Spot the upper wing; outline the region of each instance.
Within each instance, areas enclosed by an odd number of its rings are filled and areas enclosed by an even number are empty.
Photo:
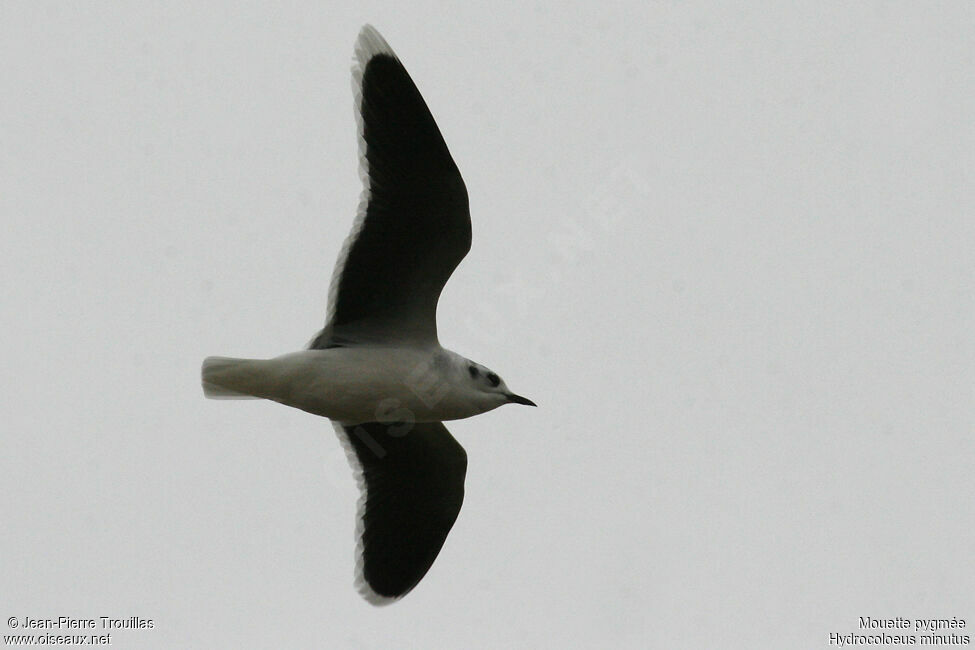
[[[463,500],[467,460],[465,451],[441,423],[395,424],[368,423],[346,426],[334,423],[357,474],[361,492],[358,511],[357,589],[372,604],[386,604],[405,595],[420,581],[435,560],[460,510]]]
[[[311,348],[323,348],[352,343],[436,343],[436,308],[440,293],[450,275],[471,247],[471,227],[466,187],[425,102],[399,59],[376,30],[367,24],[358,37],[353,75],[359,131],[360,171],[364,185],[356,223],[340,255],[330,287],[328,319],[324,330],[312,341]]]

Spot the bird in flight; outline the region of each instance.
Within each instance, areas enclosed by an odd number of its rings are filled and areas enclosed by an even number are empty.
[[[356,587],[366,600],[378,605],[396,601],[415,587],[433,564],[462,506],[467,460],[463,447],[453,438],[442,422],[476,415],[510,403],[536,406],[533,402],[512,392],[495,372],[439,345],[435,311],[443,286],[472,245],[467,189],[431,113],[403,64],[377,30],[367,24],[358,35],[353,70],[362,190],[357,217],[336,264],[329,291],[326,324],[306,349],[267,360],[209,357],[202,363],[202,387],[207,398],[264,398],[331,419],[353,467],[361,491],[357,519]]]

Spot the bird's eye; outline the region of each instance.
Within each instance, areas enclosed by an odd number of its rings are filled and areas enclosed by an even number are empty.
[[[500,383],[500,379],[497,374],[491,372],[487,374],[487,378],[492,387],[497,387]]]
[[[472,378],[476,378],[477,377],[479,373],[478,369],[474,366],[470,365],[468,369],[470,374]]]

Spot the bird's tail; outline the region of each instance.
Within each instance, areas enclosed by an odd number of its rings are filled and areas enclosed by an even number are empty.
[[[245,392],[253,361],[254,360],[212,356],[205,359],[202,366],[202,385],[205,397],[212,399],[258,399],[257,396]]]

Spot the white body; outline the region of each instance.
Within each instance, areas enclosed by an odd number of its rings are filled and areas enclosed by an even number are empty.
[[[295,352],[267,360],[209,357],[203,363],[203,382],[205,394],[212,398],[243,398],[252,397],[268,399],[346,424],[369,422],[435,422],[467,418],[493,409],[507,402],[502,390],[492,393],[475,390],[468,376],[469,361],[450,351],[438,347],[357,346]]]

